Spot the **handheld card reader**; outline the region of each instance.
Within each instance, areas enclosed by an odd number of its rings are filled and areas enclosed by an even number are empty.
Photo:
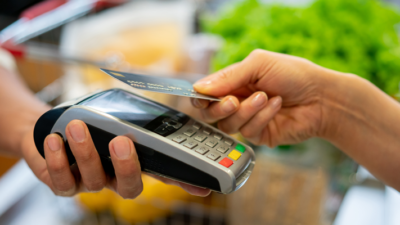
[[[142,171],[201,187],[207,188],[225,194],[238,190],[248,179],[255,164],[255,155],[252,149],[248,146],[235,140],[228,135],[209,125],[198,121],[182,113],[161,104],[120,89],[112,89],[64,103],[43,114],[35,125],[34,138],[36,146],[41,155],[45,158],[43,146],[46,136],[52,133],[58,133],[64,140],[70,165],[75,164],[75,159],[69,147],[65,133],[65,129],[68,123],[75,119],[81,120],[86,123],[91,134],[93,141],[102,161],[104,170],[108,173],[114,172],[111,162],[108,144],[115,136],[124,135],[133,140],[139,159]]]

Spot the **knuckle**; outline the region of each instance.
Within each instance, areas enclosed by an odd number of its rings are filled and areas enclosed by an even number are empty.
[[[251,138],[255,136],[253,131],[249,128],[245,127],[247,128],[244,128],[240,129],[240,132],[244,138]]]
[[[98,153],[94,151],[91,149],[86,148],[82,148],[82,150],[80,151],[75,152],[75,156],[76,160],[82,163],[87,163],[91,161],[96,158]]]
[[[58,175],[58,174],[62,174],[66,169],[64,165],[60,163],[52,162],[53,163],[48,163],[48,168],[50,172],[51,170],[51,173]]]
[[[223,79],[227,79],[232,73],[232,71],[229,67],[224,69],[223,69],[220,71],[219,78],[223,80]]]
[[[91,181],[86,183],[85,185],[88,191],[92,192],[96,192],[100,191],[105,187],[106,183],[106,181],[102,179],[98,179],[98,180]]]
[[[256,49],[252,51],[249,56],[251,58],[256,58],[264,56],[266,53],[266,51],[261,49]]]
[[[224,82],[229,81],[229,78],[233,76],[234,76],[235,72],[234,68],[236,67],[230,66],[229,66],[225,68],[220,70],[218,73],[217,79],[218,77],[219,81],[220,82]]]

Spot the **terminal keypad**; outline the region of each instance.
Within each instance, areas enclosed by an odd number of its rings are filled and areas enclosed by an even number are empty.
[[[172,139],[173,141],[183,145],[184,146],[189,149],[191,149],[197,153],[204,156],[200,157],[207,157],[209,160],[216,161],[220,164],[228,168],[233,165],[235,161],[240,160],[241,155],[244,154],[245,150],[246,150],[244,146],[240,144],[235,144],[235,141],[228,138],[224,138],[223,134],[217,132],[213,132],[212,128],[205,127],[203,128],[201,124],[195,123],[188,128],[184,129],[182,133]]]

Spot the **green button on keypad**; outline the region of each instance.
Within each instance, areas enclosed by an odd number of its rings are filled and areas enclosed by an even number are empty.
[[[244,153],[246,149],[243,145],[239,144],[237,144],[235,148],[237,150],[243,153]]]

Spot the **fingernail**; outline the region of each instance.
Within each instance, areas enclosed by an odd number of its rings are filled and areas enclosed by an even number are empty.
[[[125,159],[129,157],[131,153],[131,150],[130,145],[127,139],[125,138],[116,138],[118,139],[114,140],[113,145],[114,151],[116,155],[119,159]]]
[[[86,138],[86,134],[84,128],[81,123],[74,123],[69,126],[68,125],[69,133],[70,131],[72,137],[74,141],[79,143],[84,141]]]
[[[53,151],[57,151],[61,149],[61,145],[58,137],[56,136],[55,135],[57,135],[57,134],[53,135],[50,135],[47,139],[47,144],[49,148]]]
[[[200,102],[197,98],[194,98],[193,103],[196,108],[202,108],[202,104]]]
[[[271,100],[272,101],[271,103],[271,107],[273,108],[277,108],[280,104],[281,106],[282,100],[283,99],[279,96]]]
[[[231,99],[233,98],[230,98],[224,102],[221,107],[224,112],[228,113],[234,111],[237,107],[237,106],[233,100]]]
[[[264,104],[267,100],[267,96],[264,92],[260,92],[262,93],[257,94],[253,99],[251,102],[251,105],[254,107],[258,107]]]

